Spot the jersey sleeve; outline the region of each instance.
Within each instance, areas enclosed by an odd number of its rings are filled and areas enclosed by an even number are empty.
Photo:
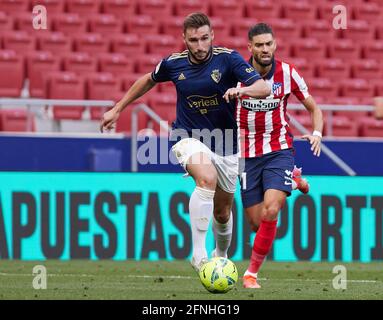
[[[169,81],[171,80],[169,74],[169,68],[168,66],[167,59],[162,59],[157,65],[155,69],[152,73],[151,76],[153,81],[158,82],[164,82]]]
[[[306,98],[310,96],[307,85],[305,81],[302,76],[298,73],[294,66],[292,66],[291,79],[291,90],[294,95],[301,101],[305,100]]]
[[[230,54],[231,63],[232,67],[232,71],[238,81],[248,86],[252,84],[256,81],[260,79],[261,79],[261,77],[257,71],[247,62],[243,59],[243,58],[238,52],[234,51]]]

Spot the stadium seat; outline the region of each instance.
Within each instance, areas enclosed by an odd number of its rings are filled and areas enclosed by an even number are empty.
[[[136,34],[120,34],[118,35],[113,35],[110,39],[112,52],[116,53],[120,53],[125,54],[129,58],[144,54],[145,52],[145,44],[140,37]]]
[[[47,10],[48,13],[51,14],[61,14],[64,12],[65,6],[65,1],[61,0],[31,0],[32,7],[39,5],[43,5]]]
[[[383,136],[383,121],[372,118],[363,118],[365,119],[361,119],[360,124],[361,122],[360,131],[360,135],[364,137],[378,137],[382,138]]]
[[[117,77],[125,74],[129,74],[134,72],[134,64],[132,60],[127,58],[124,54],[118,53],[111,53],[107,54],[100,54],[98,58],[101,73],[102,72],[107,72],[112,74]]]
[[[52,99],[68,99],[81,100],[85,99],[85,93],[84,82],[83,78],[79,77],[73,72],[62,72],[58,73],[53,73],[46,75],[46,80],[47,98]],[[53,106],[53,118],[56,120],[79,120],[82,118],[82,114],[85,108],[82,106],[72,106],[68,107],[62,106]]]
[[[44,97],[44,81],[43,76],[46,72],[59,71],[60,69],[60,62],[58,58],[53,54],[49,51],[37,51],[35,52],[31,52],[27,57],[27,74],[29,81],[29,91],[31,97]]]
[[[355,41],[360,41],[373,40],[375,37],[375,32],[374,28],[371,27],[367,21],[361,20],[350,20],[352,21],[348,21],[346,29],[342,29],[342,37],[345,39],[349,39]]]
[[[105,37],[100,34],[96,33],[85,33],[83,34],[75,35],[74,38],[74,42],[75,50],[79,52],[88,52],[88,53],[93,55],[101,53],[105,53],[109,52],[109,41],[106,40]]]
[[[122,33],[123,29],[123,25],[121,20],[110,14],[99,14],[95,15],[89,16],[88,20],[89,28],[90,32],[97,33],[101,34],[105,36],[109,36],[111,34]]]
[[[295,21],[303,21],[301,20],[307,21],[314,20],[316,17],[316,7],[311,3],[304,1],[300,2],[289,2],[283,3],[282,8],[282,17],[287,19],[291,19]]]
[[[288,63],[291,56],[291,49],[290,42],[281,40],[282,39],[278,39],[277,42],[277,48],[275,54],[276,59],[282,60],[286,60]]]
[[[147,15],[151,16],[155,21],[164,17],[169,17],[167,18],[171,19],[172,13],[172,8],[171,1],[165,0],[139,0],[137,3],[138,13],[142,15]]]
[[[352,6],[352,8],[353,18],[357,20],[374,21],[378,21],[382,18],[381,15],[381,7],[376,3],[365,3],[361,4]]]
[[[333,116],[332,121],[332,136],[340,136],[357,137],[358,135],[358,123],[355,121],[350,120],[348,117],[340,116]],[[329,128],[328,126],[329,124],[326,120],[326,136],[329,136]]]
[[[360,99],[358,98],[346,97],[337,97],[332,99],[331,103],[336,105],[343,106],[347,107],[350,110],[352,110],[359,105],[360,105]],[[338,116],[345,116],[352,120],[357,121],[362,118],[368,116],[368,111],[349,111],[345,110],[346,111],[337,111],[334,113]]]
[[[0,50],[0,97],[18,97],[20,96],[24,78],[24,62],[22,57],[18,55],[15,51],[9,50]]]
[[[361,79],[349,79],[341,81],[341,85],[340,88],[341,96],[348,97],[355,97],[359,98],[372,97],[374,93],[374,87],[370,86],[367,80]]]
[[[176,16],[175,16],[170,19],[166,17],[162,19],[159,21],[161,32],[162,34],[174,36],[176,40],[178,39],[182,39],[184,17]]]
[[[177,46],[177,42],[175,38],[173,36],[169,35],[162,35],[159,34],[155,35],[143,35],[141,41],[145,40],[147,47],[147,52],[151,54],[158,54],[164,56],[164,57],[169,55],[173,53],[174,52],[178,52],[179,50],[179,46]]]
[[[305,21],[302,25],[303,34],[305,38],[315,38],[321,41],[328,41],[331,39],[335,39],[336,35],[335,31],[329,23],[325,20],[313,20],[309,21]]]
[[[116,127],[116,132],[120,132],[128,134],[131,134],[131,128],[132,112],[135,107],[140,104],[140,101],[137,101],[125,109],[120,115],[119,119],[117,120]],[[147,128],[147,120],[148,122],[147,115],[143,112],[139,112],[138,115],[138,130],[143,130],[141,129]]]
[[[52,22],[54,30],[58,32],[62,32],[64,34],[68,36],[72,36],[79,33],[84,33],[87,31],[87,27],[86,20],[80,17],[80,15],[76,14],[59,14],[61,15],[56,15],[52,17],[53,22]]]
[[[19,31],[23,31],[31,33],[35,33],[35,34],[43,32],[48,32],[52,29],[51,26],[51,20],[49,19],[46,20],[47,29],[37,29],[39,30],[34,29],[33,24],[33,16],[31,12],[24,12],[22,13],[15,14],[14,13],[13,18],[15,22],[16,29]]]
[[[312,130],[312,122],[311,117],[307,114],[303,114],[305,115],[297,115],[295,118],[298,122],[308,130],[311,132]],[[292,133],[295,137],[298,137],[304,135],[292,124],[290,124],[290,129]]]
[[[98,13],[100,10],[100,3],[99,1],[91,0],[66,0],[67,12],[72,13],[77,13],[81,15],[82,17],[86,17],[86,15],[89,15],[94,13]]]
[[[176,95],[176,88],[173,82],[169,81],[167,82],[163,82],[159,84],[158,83],[159,91],[159,92],[167,94]]]
[[[193,12],[202,12],[207,13],[208,11],[208,1],[200,0],[185,0],[181,1],[174,1],[174,7],[175,15],[185,17],[189,14]]]
[[[72,48],[72,43],[71,38],[64,35],[63,33],[59,32],[52,32],[50,33],[44,33],[40,35],[39,36],[38,40],[39,50],[46,51],[50,51],[54,54],[61,55],[71,52]]]
[[[210,15],[214,17],[214,16],[223,18],[242,17],[244,16],[244,6],[242,2],[241,1],[231,0],[210,0]]]
[[[277,2],[269,0],[259,0],[261,1],[246,0],[245,3],[245,15],[246,17],[255,19],[261,21],[267,20],[275,18],[279,18],[280,14],[280,6]]]
[[[252,18],[245,18],[241,17],[239,18],[235,18],[233,17],[231,22],[232,34],[234,36],[242,38],[247,39],[248,32],[251,27],[255,25],[258,21],[256,19]]]
[[[302,58],[291,58],[286,62],[292,63],[295,67],[298,73],[304,78],[311,78],[315,77],[315,70],[314,66],[308,59]]]
[[[15,109],[9,110],[3,109],[5,110],[0,110],[0,131],[16,132],[20,132],[35,131],[35,121],[34,114],[24,109]]]
[[[139,35],[148,34],[157,34],[159,31],[159,26],[158,22],[148,15],[138,15],[134,16],[129,16],[127,19],[126,24],[126,28],[128,33],[135,33]]]
[[[321,1],[317,3],[317,10],[319,19],[328,21],[332,23],[336,14],[333,13],[334,4],[327,2]],[[339,31],[340,30],[336,30],[338,34]]]
[[[316,61],[321,60],[325,57],[326,53],[326,47],[318,40],[314,38],[308,38],[302,41],[300,40],[295,40],[291,41],[292,48],[292,52],[294,56],[295,57],[304,58],[308,59],[313,62],[314,60]]]
[[[310,94],[315,98],[318,97],[333,98],[338,96],[338,86],[332,81],[326,78],[307,78],[305,80],[308,86]]]
[[[317,70],[317,74],[319,78],[320,77],[332,79],[336,79],[340,78],[341,79],[349,78],[350,74],[349,69],[349,65],[345,63],[344,62],[343,60],[335,58],[323,58],[323,60],[320,60],[316,61],[315,65]]]
[[[215,42],[217,42],[217,41],[230,36],[230,31],[231,33],[230,26],[223,18],[219,17],[211,17],[210,20],[212,28],[212,29],[214,32],[215,38]]]
[[[352,77],[355,78],[361,78],[369,80],[372,79],[382,79],[383,77],[382,69],[380,64],[376,60],[368,59],[364,59],[362,60],[353,62],[352,66],[351,67],[352,73]]]
[[[4,12],[0,11],[0,30],[4,31],[8,30],[12,30],[13,28],[13,18],[9,16]]]
[[[102,3],[102,9],[103,13],[109,14],[113,14],[115,16],[120,19],[125,19],[128,17],[134,16],[136,13],[136,1],[128,0],[103,0]]]
[[[383,83],[381,79],[376,79],[378,80],[370,80],[370,83],[374,85],[375,91],[375,96],[383,96]]]
[[[379,24],[377,26],[376,24],[375,30],[376,28],[376,33],[377,39],[382,40],[383,40],[383,26]]]
[[[24,31],[4,31],[6,32],[2,32],[1,36],[3,40],[3,48],[7,50],[13,50],[18,53],[22,54],[36,50],[36,42],[35,38],[26,32]]]
[[[329,57],[342,59],[344,62],[348,62],[354,60],[358,60],[360,56],[360,52],[359,47],[355,45],[355,44],[352,40],[348,39],[338,39],[338,40],[334,42],[328,43],[328,51]]]
[[[98,68],[96,59],[87,52],[71,52],[63,56],[63,66],[65,71],[72,72],[76,73],[79,76],[86,76],[88,73],[97,72],[97,68]]]
[[[281,39],[285,41],[291,41],[291,39],[295,39],[300,38],[301,31],[299,25],[296,24],[293,20],[289,19],[269,19],[265,21],[272,27],[276,40],[277,39]]]
[[[374,40],[362,46],[363,58],[368,59],[374,59],[379,61],[380,60],[383,58],[383,41],[381,40]]]
[[[6,13],[11,15],[16,14],[22,12],[27,12],[29,8],[29,1],[23,0],[1,0],[0,3],[0,11],[6,12]]]
[[[172,126],[172,122],[175,121],[176,117],[176,106],[175,104],[173,105],[169,105],[160,107],[156,106],[151,107],[156,114],[163,120],[161,121],[166,121],[167,125],[171,127]],[[164,130],[163,129],[161,130],[159,124],[152,120],[149,120],[152,122],[152,126],[153,130],[157,133],[159,133]]]
[[[163,58],[161,55],[155,54],[147,54],[145,55],[139,56],[135,58],[136,65],[136,69],[135,72],[138,73],[149,73],[153,72],[158,64]]]
[[[226,47],[226,48],[230,49],[235,50],[238,52],[247,60],[251,55],[247,48],[247,44],[248,42],[246,37],[229,37],[221,39],[221,41],[217,40],[216,42],[218,46]]]

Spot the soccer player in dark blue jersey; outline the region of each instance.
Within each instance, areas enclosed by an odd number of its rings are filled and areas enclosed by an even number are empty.
[[[170,139],[175,142],[172,149],[179,162],[195,181],[196,187],[190,198],[189,209],[192,234],[193,250],[191,263],[197,271],[207,259],[205,241],[210,221],[213,215],[213,230],[217,245],[211,256],[226,257],[232,234],[232,218],[231,211],[238,173],[237,129],[235,113],[235,98],[245,95],[253,97],[267,97],[270,93],[270,87],[260,76],[236,51],[212,46],[214,34],[207,16],[201,13],[193,13],[185,18],[183,34],[184,42],[187,48],[184,52],[173,54],[161,61],[153,72],[145,75],[136,81],[123,98],[109,111],[104,114],[101,124],[101,131],[112,129],[124,108],[151,89],[159,82],[171,81],[176,85],[177,99],[176,120],[173,124]],[[237,82],[245,83],[247,87],[237,87]]]

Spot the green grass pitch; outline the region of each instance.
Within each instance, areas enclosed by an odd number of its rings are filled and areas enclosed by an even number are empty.
[[[54,261],[32,262],[0,260],[0,300],[9,299],[70,299],[74,300],[87,299],[171,300],[225,300],[304,299],[323,300],[368,299],[383,299],[383,293],[382,263],[346,263],[342,264],[347,268],[347,289],[333,289],[333,279],[337,274],[332,272],[334,266],[341,263],[323,263],[301,262],[292,263],[266,262],[259,275],[262,288],[258,290],[242,288],[241,277],[247,266],[247,261],[235,262],[238,268],[240,278],[235,288],[226,294],[212,294],[205,290],[188,261]],[[45,265],[47,272],[47,289],[35,290],[32,286],[33,277],[32,270],[35,265]]]

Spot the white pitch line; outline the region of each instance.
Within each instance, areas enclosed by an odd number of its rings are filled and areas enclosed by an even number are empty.
[[[133,278],[150,278],[148,279],[154,278],[177,279],[195,279],[196,277],[189,276],[173,275],[175,276],[163,275],[119,275],[120,277]],[[312,282],[329,281],[333,282],[333,279],[288,279],[290,278],[282,279],[259,278],[260,281],[280,281],[284,282],[285,281]],[[47,276],[50,277],[92,277],[96,278],[99,276],[88,274],[49,274],[48,272]],[[382,281],[374,280],[341,280],[342,282],[359,283],[377,283]],[[10,276],[8,277],[26,276],[31,277],[35,275],[31,274],[24,274],[2,273],[0,271],[0,276]]]

